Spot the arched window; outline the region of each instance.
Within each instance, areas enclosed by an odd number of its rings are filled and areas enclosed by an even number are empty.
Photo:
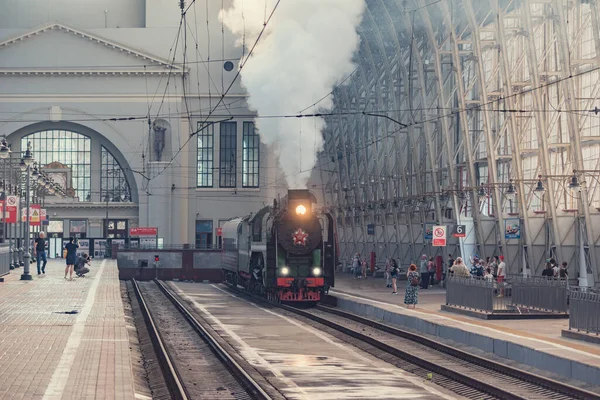
[[[89,137],[75,132],[63,130],[45,130],[22,137],[21,142],[21,149],[25,150],[27,147],[27,142],[31,142],[33,154],[36,162],[42,167],[53,162],[58,162],[67,166],[71,169],[71,174],[72,186],[75,191],[75,195],[82,201],[90,201],[91,183],[91,141]]]
[[[100,196],[100,201],[119,202],[128,202],[132,201],[129,183],[128,183],[124,173],[120,165],[113,155],[102,145],[101,152],[101,173]]]

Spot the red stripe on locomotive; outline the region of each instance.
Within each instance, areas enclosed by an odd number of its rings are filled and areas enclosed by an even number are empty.
[[[320,277],[321,278],[303,278],[306,282],[306,286],[309,287],[320,287],[324,286],[324,278]],[[293,282],[296,278],[277,277],[277,286],[280,287],[291,287]]]

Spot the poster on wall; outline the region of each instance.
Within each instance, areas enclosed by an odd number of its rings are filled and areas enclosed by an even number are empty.
[[[71,234],[78,233],[86,233],[87,231],[87,221],[85,220],[71,220],[69,223],[69,231]]]
[[[433,238],[433,228],[434,226],[435,225],[426,223],[424,226],[424,240],[432,240]]]
[[[156,248],[157,244],[156,242],[156,238],[140,238],[140,242],[139,243],[141,248]]]
[[[511,218],[509,219],[505,219],[505,239],[519,239],[520,237],[520,220],[517,218]]]
[[[94,252],[93,256],[96,258],[101,258],[105,257],[107,241],[104,239],[96,239],[94,242]]]

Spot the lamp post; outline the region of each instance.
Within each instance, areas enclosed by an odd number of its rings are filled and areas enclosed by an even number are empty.
[[[17,178],[15,184],[12,183],[14,175],[12,170],[13,156],[5,137],[4,136],[0,144],[0,157],[3,161],[3,190],[2,195],[5,200],[3,222],[3,242],[8,238],[10,253],[10,269],[12,270],[19,267],[18,259],[17,238],[17,227],[16,223],[12,224],[7,223],[6,218],[6,214],[8,205],[7,201],[9,195],[16,195],[19,183]],[[7,165],[8,167],[8,173],[9,179],[7,179]]]
[[[25,164],[26,180],[26,189],[25,194],[26,198],[25,231],[25,248],[23,256],[24,269],[20,280],[32,280],[32,277],[30,273],[30,231],[29,227],[30,213],[30,168],[34,161],[34,158],[31,151],[31,145],[28,141],[26,151],[22,158],[22,163]],[[23,172],[22,165],[21,167]]]

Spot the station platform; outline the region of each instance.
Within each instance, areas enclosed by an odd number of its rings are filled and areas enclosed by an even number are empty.
[[[411,330],[470,347],[488,354],[494,354],[502,359],[523,364],[547,372],[551,376],[569,378],[589,384],[591,389],[600,387],[600,345],[581,341],[568,339],[561,336],[561,331],[568,328],[568,319],[494,320],[487,320],[441,311],[441,305],[445,304],[445,289],[435,285],[425,290],[419,288],[418,303],[415,309],[407,309],[404,304],[405,281],[398,281],[398,295],[392,295],[383,278],[354,279],[350,274],[337,274],[334,288],[330,289],[329,294],[335,298],[338,308],[405,327]]]
[[[64,260],[49,260],[45,275],[38,277],[35,264],[31,265],[32,281],[19,280],[23,267],[11,272],[0,285],[0,399],[150,399],[150,393],[143,388],[143,384],[134,378],[137,359],[130,349],[130,340],[138,341],[133,323],[127,320],[123,304],[116,260],[94,260],[87,277],[64,280]]]

